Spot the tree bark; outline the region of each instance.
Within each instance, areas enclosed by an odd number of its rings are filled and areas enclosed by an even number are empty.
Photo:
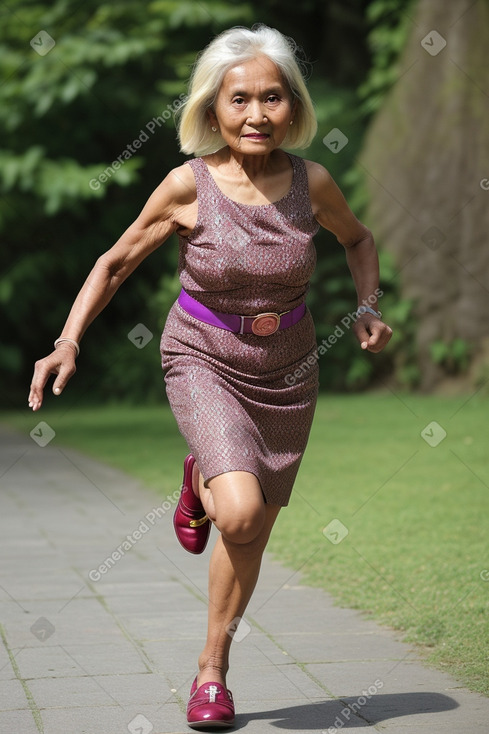
[[[398,79],[370,127],[360,161],[366,172],[370,198],[367,219],[380,245],[394,255],[399,270],[402,295],[413,300],[418,321],[417,349],[422,389],[432,389],[443,374],[443,368],[432,361],[430,346],[435,340],[450,344],[459,337],[473,346],[475,355],[489,334],[489,62],[489,2],[485,0],[420,0],[414,15],[412,30],[401,59]]]

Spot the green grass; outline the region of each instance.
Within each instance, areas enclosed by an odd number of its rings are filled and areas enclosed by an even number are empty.
[[[322,396],[319,401],[313,429],[289,508],[280,514],[268,548],[276,558],[301,571],[305,582],[325,588],[343,605],[361,609],[380,622],[404,631],[405,640],[417,644],[428,662],[448,670],[470,688],[489,695],[489,532],[489,465],[487,459],[487,399],[469,396],[452,398],[368,394],[359,396]],[[53,444],[75,447],[138,477],[165,497],[181,482],[181,464],[186,448],[167,406],[141,407],[63,408],[60,398],[56,410],[46,409],[35,415],[27,412],[0,416],[10,425],[27,433],[42,419],[57,431]],[[433,420],[442,426],[448,435],[433,448],[419,434]],[[333,520],[340,521],[349,533],[339,542],[331,543],[322,530]],[[436,426],[431,441],[438,436]],[[330,538],[338,542],[342,534]]]

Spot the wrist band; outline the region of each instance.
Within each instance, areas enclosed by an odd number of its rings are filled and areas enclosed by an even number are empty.
[[[382,317],[382,312],[378,311],[379,312],[376,311],[372,308],[368,306],[363,305],[358,308],[356,312],[356,316],[357,318],[362,315],[366,313],[369,313],[375,316],[376,318],[381,319]]]
[[[78,343],[74,340],[70,338],[64,337],[59,337],[59,338],[55,340],[54,345],[55,349],[57,348],[58,344],[65,342],[69,343],[74,346],[74,347],[76,351],[76,357],[78,357],[80,353],[80,348]]]

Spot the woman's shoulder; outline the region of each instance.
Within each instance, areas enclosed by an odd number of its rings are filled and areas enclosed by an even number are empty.
[[[193,203],[196,199],[196,186],[191,167],[184,164],[169,171],[165,177],[153,192],[149,198],[143,210],[147,213],[151,211],[151,216],[155,219],[165,219],[174,216],[174,213],[182,207]]]
[[[309,180],[312,182],[317,182],[321,184],[326,183],[331,180],[331,176],[327,169],[322,165],[313,160],[303,159],[308,175]]]
[[[307,174],[309,189],[311,197],[324,193],[329,190],[334,181],[328,170],[322,165],[314,161],[304,159],[304,162]]]
[[[195,199],[196,193],[196,183],[193,168],[189,163],[193,163],[191,159],[182,165],[175,168],[170,171],[163,182],[168,190],[172,193],[174,199],[180,203],[189,203]]]
[[[329,171],[321,164],[311,160],[306,159],[302,159],[307,179],[307,184],[309,192],[309,196],[313,212],[315,216],[319,210],[323,209],[325,205],[329,205],[337,190],[337,187]]]

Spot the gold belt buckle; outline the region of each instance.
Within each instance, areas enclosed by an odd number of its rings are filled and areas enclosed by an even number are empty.
[[[278,330],[280,323],[280,314],[269,312],[257,315],[254,319],[251,325],[252,332],[257,335],[266,336],[273,334]]]

